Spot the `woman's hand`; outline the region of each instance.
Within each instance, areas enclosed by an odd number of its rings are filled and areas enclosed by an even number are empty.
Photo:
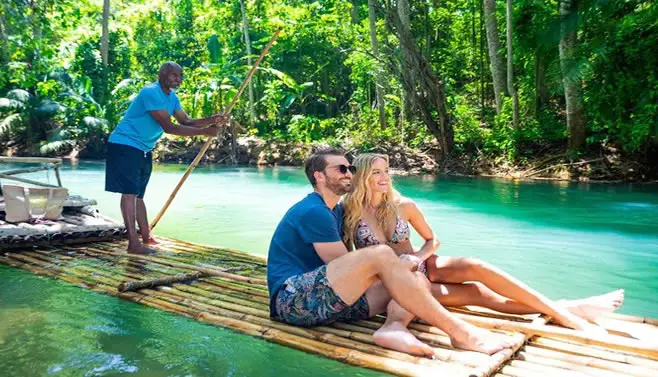
[[[409,269],[410,271],[415,272],[418,268],[422,260],[414,255],[410,254],[401,254],[400,257],[401,262],[406,265]]]
[[[398,256],[400,256],[404,254],[415,254],[415,252],[409,240],[406,241],[397,243],[391,242],[390,241],[386,243],[386,245],[392,248]]]

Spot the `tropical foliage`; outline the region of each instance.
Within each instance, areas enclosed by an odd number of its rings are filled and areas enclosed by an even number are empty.
[[[250,0],[215,1],[205,0],[5,0],[0,7],[0,147],[28,154],[62,153],[75,148],[101,156],[105,140],[141,86],[155,79],[160,64],[171,59],[184,66],[184,82],[179,91],[185,110],[195,118],[219,112],[236,93],[252,62],[278,27],[284,30],[253,79],[252,101],[245,95],[233,112],[247,134],[306,143],[320,141],[368,148],[382,141],[416,147],[434,143],[443,155],[478,152],[511,159],[541,153],[549,146],[578,151],[607,143],[632,152],[657,144],[658,117],[658,5],[652,0],[605,1],[601,0],[440,1],[432,0],[320,0],[316,1]],[[102,24],[107,23],[109,33],[102,35]],[[109,10],[104,18],[103,5],[109,2]]]

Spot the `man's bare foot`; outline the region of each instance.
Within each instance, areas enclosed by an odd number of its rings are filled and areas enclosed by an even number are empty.
[[[620,289],[602,295],[589,297],[584,299],[576,300],[564,300],[560,302],[564,307],[572,313],[588,321],[593,322],[600,316],[603,314],[612,312],[618,309],[623,304],[624,298],[624,289]]]
[[[143,238],[143,243],[147,245],[156,245],[161,243],[161,241],[156,238],[152,235],[151,235],[146,238]]]
[[[130,245],[130,243],[126,251],[130,254],[149,255],[157,253],[157,251],[156,250],[145,246],[139,245]]]
[[[432,347],[420,341],[402,324],[398,322],[394,322],[385,325],[376,331],[373,335],[374,342],[379,346],[414,355],[433,358],[434,352]]]
[[[469,326],[467,337],[463,340],[451,337],[451,343],[454,347],[484,353],[491,355],[504,349],[513,347],[514,344],[512,339],[506,339],[507,337],[473,326]]]

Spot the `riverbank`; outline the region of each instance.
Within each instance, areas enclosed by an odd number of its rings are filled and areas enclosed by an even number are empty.
[[[440,158],[440,152],[437,145],[430,144],[418,149],[411,148],[400,144],[382,143],[375,148],[360,148],[347,145],[343,147],[351,157],[359,153],[370,152],[388,154],[392,168],[397,175],[446,174],[469,176],[497,177],[511,179],[571,181],[624,182],[650,182],[658,180],[658,149],[635,155],[623,153],[620,149],[610,145],[604,145],[599,148],[593,148],[579,156],[573,157],[566,154],[562,145],[545,147],[538,156],[518,158],[516,163],[498,156],[481,153],[455,153],[444,160]],[[308,144],[260,139],[252,136],[237,139],[234,148],[228,143],[214,142],[201,162],[226,164],[279,166],[302,166],[305,158],[316,148],[323,144]],[[155,155],[156,160],[161,162],[190,163],[201,148],[203,142],[190,140],[172,138],[163,140],[158,146]]]
[[[398,175],[444,174],[463,176],[495,177],[516,180],[539,180],[597,182],[658,182],[658,147],[635,154],[624,153],[612,144],[593,147],[578,156],[569,156],[565,151],[566,145],[554,145],[539,147],[532,155],[516,158],[514,162],[502,156],[478,151],[454,153],[442,160],[438,145],[434,143],[415,148],[389,142],[381,142],[375,147],[341,145],[350,157],[367,152],[388,154],[393,172]],[[327,144],[316,143],[310,144],[277,140],[271,140],[251,136],[238,138],[233,145],[225,140],[215,139],[201,161],[202,164],[216,164],[250,166],[302,166],[305,159],[312,151]],[[190,164],[205,143],[202,139],[177,138],[165,136],[157,146],[153,156],[157,162]],[[54,156],[73,158],[104,159],[104,155],[86,150],[70,149]]]

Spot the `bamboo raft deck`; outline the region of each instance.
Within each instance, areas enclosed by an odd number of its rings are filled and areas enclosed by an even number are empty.
[[[658,375],[658,346],[632,338],[628,334],[658,335],[658,320],[614,314],[608,315],[603,323],[612,335],[588,338],[580,332],[551,325],[546,317],[506,315],[480,309],[452,308],[456,315],[473,324],[507,334],[515,340],[515,349],[502,351],[491,356],[452,348],[445,333],[436,328],[420,322],[414,322],[410,327],[415,336],[434,347],[435,359],[417,357],[379,347],[374,344],[371,334],[384,323],[382,317],[348,323],[340,323],[312,328],[294,327],[269,319],[265,259],[230,249],[211,247],[173,239],[166,239],[156,247],[160,253],[152,256],[129,255],[125,253],[125,240],[106,241],[83,244],[35,245],[0,252],[0,263],[57,278],[82,287],[195,319],[199,321],[224,327],[273,342],[354,365],[403,376],[512,376],[521,377],[544,376],[639,376],[648,377]]]

